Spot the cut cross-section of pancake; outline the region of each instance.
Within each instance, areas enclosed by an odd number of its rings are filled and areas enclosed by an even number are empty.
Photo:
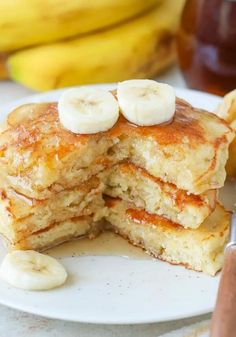
[[[85,183],[70,189],[69,189],[56,193],[48,199],[42,200],[38,200],[27,197],[11,189],[1,191],[0,198],[0,232],[10,241],[14,243],[31,234],[45,229],[55,223],[80,216],[92,215],[93,220],[100,220],[104,215],[106,210],[104,207],[104,202],[102,196],[103,184],[97,177],[93,177]]]
[[[101,230],[101,226],[100,222],[94,222],[93,218],[89,216],[79,216],[81,217],[76,217],[62,221],[57,222],[46,228],[40,231],[34,233],[28,236],[15,243],[7,242],[10,249],[15,249],[26,250],[31,249],[39,251],[43,251],[73,239],[79,238],[85,236],[91,238],[95,238],[99,234]]]
[[[197,228],[214,209],[216,201],[216,190],[211,190],[199,195],[190,194],[183,190],[179,190],[176,186],[170,183],[166,183],[157,178],[154,177],[141,168],[129,163],[123,163],[114,166],[105,171],[106,178],[105,187],[105,194],[106,194],[112,197],[117,197],[129,202],[133,202],[137,207],[142,208],[151,213],[164,216],[174,222],[178,223],[187,228]]]
[[[128,122],[122,115],[110,131],[89,135],[83,135],[75,134],[63,128],[59,120],[56,103],[37,104],[19,108],[11,113],[8,119],[9,128],[0,135],[0,155],[1,183],[3,187],[8,184],[19,192],[31,197],[39,199],[45,199],[53,193],[76,185],[111,165],[125,159],[145,169],[154,176],[164,181],[175,184],[177,188],[186,190],[194,194],[199,194],[208,190],[221,187],[225,179],[225,164],[228,157],[228,147],[234,136],[232,129],[223,121],[212,114],[195,109],[187,103],[177,99],[175,115],[172,121],[166,124],[147,127],[138,127]]]
[[[157,215],[152,215],[141,209],[135,208],[134,205],[121,200],[107,197],[106,203],[109,208],[107,219],[111,224],[111,229],[122,236],[127,239],[133,244],[143,248],[150,254],[159,259],[175,264],[181,264],[190,269],[201,271],[214,276],[218,270],[222,268],[224,246],[228,240],[230,214],[224,210],[223,206],[218,204],[215,210],[204,222],[198,229],[185,229],[181,226]]]

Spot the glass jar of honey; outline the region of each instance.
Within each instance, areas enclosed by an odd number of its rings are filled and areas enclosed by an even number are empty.
[[[182,71],[187,84],[191,88],[207,91],[215,94],[222,95],[236,88],[236,0],[187,0],[182,16],[180,27],[177,40],[178,58],[180,67]]]

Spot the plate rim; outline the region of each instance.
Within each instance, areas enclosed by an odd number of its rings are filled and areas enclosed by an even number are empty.
[[[31,310],[26,308],[22,309],[22,307],[12,304],[7,303],[0,300],[0,304],[13,309],[26,313],[46,318],[65,321],[69,322],[80,323],[90,324],[107,325],[132,325],[151,324],[156,323],[169,322],[182,319],[187,319],[193,317],[201,316],[207,314],[212,313],[213,309],[211,306],[203,310],[197,310],[191,313],[183,315],[182,314],[178,314],[167,317],[164,319],[159,320],[154,317],[150,317],[150,319],[134,319],[132,320],[128,319],[124,319],[124,317],[120,320],[100,320],[102,319],[96,320],[95,318],[91,319],[90,318],[86,319],[79,319],[75,317],[62,315],[55,315],[52,313],[43,313],[39,310]]]

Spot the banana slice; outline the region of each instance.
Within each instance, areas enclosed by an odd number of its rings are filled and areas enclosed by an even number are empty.
[[[226,120],[228,123],[232,123],[235,119],[236,121],[236,89],[232,91],[225,95],[222,101],[217,107],[214,112],[215,112],[215,114],[221,118]]]
[[[91,134],[108,130],[115,124],[119,116],[119,109],[118,102],[110,92],[98,89],[95,89],[87,87],[79,87],[81,88],[72,89],[65,91],[60,98],[58,104],[58,109],[60,121],[64,127],[75,133],[84,134]]]
[[[54,288],[59,286],[63,284],[66,280],[67,274],[63,266],[55,259],[47,255],[41,254],[37,252],[32,250],[24,251],[14,251],[6,255],[4,259],[0,268],[0,275],[6,282],[15,287],[27,290],[46,290]]]
[[[117,89],[117,96],[119,105],[122,113],[132,123],[142,126],[149,126],[163,123],[171,120],[175,112],[175,91],[171,86],[151,80],[127,80],[119,83]]]

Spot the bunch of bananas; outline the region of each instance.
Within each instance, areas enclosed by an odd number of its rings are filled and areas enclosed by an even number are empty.
[[[11,78],[30,88],[37,90],[49,90],[55,88],[80,84],[120,81],[129,78],[140,78],[153,76],[173,62],[175,55],[175,34],[178,26],[180,14],[184,4],[185,0],[73,0],[69,1],[59,0],[0,0],[0,78]]]

